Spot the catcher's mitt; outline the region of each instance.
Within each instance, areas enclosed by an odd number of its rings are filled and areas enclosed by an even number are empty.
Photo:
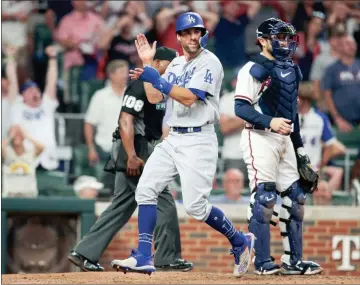
[[[318,181],[319,177],[318,175],[313,169],[311,165],[309,157],[307,155],[303,155],[297,154],[297,161],[298,171],[300,175],[300,182],[303,187],[305,192],[309,193],[313,193],[317,188]]]

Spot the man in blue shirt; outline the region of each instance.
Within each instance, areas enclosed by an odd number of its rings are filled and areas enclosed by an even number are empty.
[[[255,1],[224,1],[222,8],[222,15],[214,31],[215,43],[215,53],[221,62],[224,68],[238,68],[246,62],[245,49],[245,29],[250,20],[256,15],[260,7],[260,5]],[[239,16],[238,14],[240,2],[242,2],[247,5],[247,12]]]
[[[340,41],[341,45],[340,58],[326,69],[321,85],[329,111],[333,120],[341,132],[348,132],[352,131],[353,127],[360,124],[360,98],[359,94],[360,86],[360,61],[355,58],[356,52],[356,42],[351,36],[346,36]]]

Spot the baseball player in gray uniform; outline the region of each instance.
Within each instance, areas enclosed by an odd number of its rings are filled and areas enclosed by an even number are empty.
[[[216,56],[205,48],[208,36],[202,18],[197,13],[189,12],[179,15],[176,24],[177,39],[183,49],[184,55],[176,58],[172,61],[162,76],[150,65],[156,50],[156,41],[151,48],[145,36],[141,34],[137,36],[136,44],[139,56],[143,63],[144,68],[138,68],[130,71],[130,78],[144,80],[148,98],[151,103],[157,103],[169,97],[173,98],[173,109],[172,116],[168,122],[170,132],[163,142],[158,144],[146,164],[136,190],[136,200],[139,206],[138,220],[139,234],[138,248],[133,250],[128,258],[124,260],[112,260],[112,266],[118,270],[138,272],[150,274],[155,271],[152,255],[152,247],[153,233],[156,222],[156,207],[158,195],[179,173],[181,182],[184,206],[188,214],[199,221],[203,221],[213,228],[227,237],[232,247],[230,251],[235,257],[234,276],[241,277],[247,272],[251,262],[251,253],[254,242],[254,234],[245,234],[237,231],[221,210],[210,204],[208,200],[216,170],[218,151],[218,144],[214,126],[219,120],[219,96],[221,85],[224,75],[222,65]]]

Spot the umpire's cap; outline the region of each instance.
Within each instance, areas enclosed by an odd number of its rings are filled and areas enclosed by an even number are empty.
[[[178,56],[178,54],[176,50],[170,48],[164,47],[159,47],[161,48],[157,48],[154,58],[154,60],[166,60],[171,62],[172,60]]]

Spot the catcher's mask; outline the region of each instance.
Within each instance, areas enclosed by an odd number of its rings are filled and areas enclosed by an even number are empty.
[[[273,49],[272,53],[274,57],[278,60],[285,61],[293,56],[299,44],[299,40],[298,36],[294,27],[289,23],[284,22],[279,19],[275,18],[270,18],[262,23],[257,30],[257,39],[262,38],[271,40],[270,41]]]

